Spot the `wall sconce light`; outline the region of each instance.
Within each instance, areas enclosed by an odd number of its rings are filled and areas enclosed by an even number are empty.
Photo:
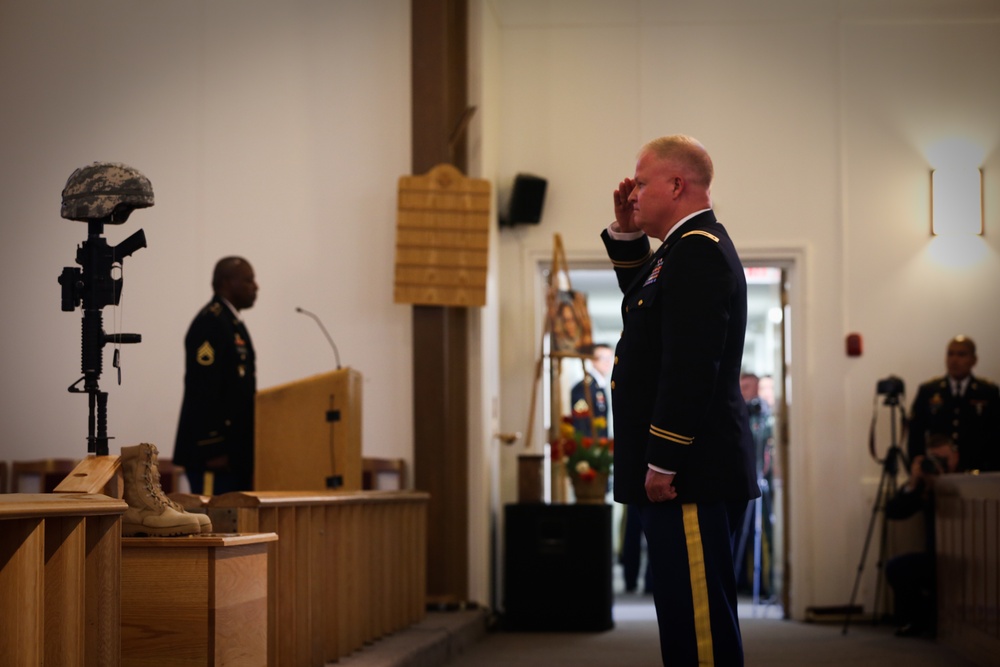
[[[984,235],[983,197],[982,192],[983,179],[982,170],[977,168],[948,167],[931,171],[931,236]]]

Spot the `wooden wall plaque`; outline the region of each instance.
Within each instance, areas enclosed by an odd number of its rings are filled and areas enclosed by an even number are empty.
[[[491,186],[488,180],[467,178],[451,164],[439,164],[423,175],[400,177],[398,187],[397,228],[394,299],[396,303],[424,305],[470,307],[485,305],[485,297],[489,242],[489,217],[491,206]]]

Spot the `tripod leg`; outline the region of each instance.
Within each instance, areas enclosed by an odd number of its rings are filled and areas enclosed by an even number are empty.
[[[875,591],[875,600],[873,606],[873,616],[872,618],[874,626],[878,624],[878,614],[880,597],[883,592],[884,584],[884,574],[885,556],[888,537],[888,521],[883,517],[881,532],[877,567]],[[889,497],[895,494],[895,479],[893,475],[889,474],[889,468],[887,467],[887,475],[886,492]],[[879,497],[884,499],[884,495]]]
[[[881,509],[883,493],[889,477],[889,472],[888,468],[884,467],[872,508],[871,515],[867,529],[866,536],[854,583],[850,600],[845,616],[845,620],[842,633],[846,635],[850,619],[851,610],[855,602],[867,554],[870,544],[875,523],[880,509]]]

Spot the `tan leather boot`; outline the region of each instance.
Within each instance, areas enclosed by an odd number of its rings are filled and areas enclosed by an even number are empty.
[[[154,479],[154,486],[159,489],[166,502],[170,507],[178,512],[187,514],[196,518],[199,522],[200,533],[209,533],[213,532],[213,528],[211,520],[207,514],[196,512],[189,512],[181,505],[162,492],[162,488],[158,460],[158,451],[155,446],[150,444],[152,451],[152,472]]]
[[[124,499],[129,506],[122,518],[122,536],[129,537],[141,535],[154,536],[173,536],[197,534],[201,532],[200,521],[196,516],[176,509],[162,491],[160,484],[156,448],[153,444],[144,443],[120,449],[124,483]]]
[[[210,517],[204,512],[195,510],[193,512],[168,496],[166,496],[168,504],[174,509],[179,512],[185,513],[198,519],[200,528],[200,534],[213,533],[213,525]]]

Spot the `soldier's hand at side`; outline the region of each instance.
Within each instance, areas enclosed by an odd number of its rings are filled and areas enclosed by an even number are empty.
[[[663,473],[649,469],[646,474],[645,487],[648,499],[653,502],[663,502],[677,498],[676,490],[672,483],[675,475]]]

